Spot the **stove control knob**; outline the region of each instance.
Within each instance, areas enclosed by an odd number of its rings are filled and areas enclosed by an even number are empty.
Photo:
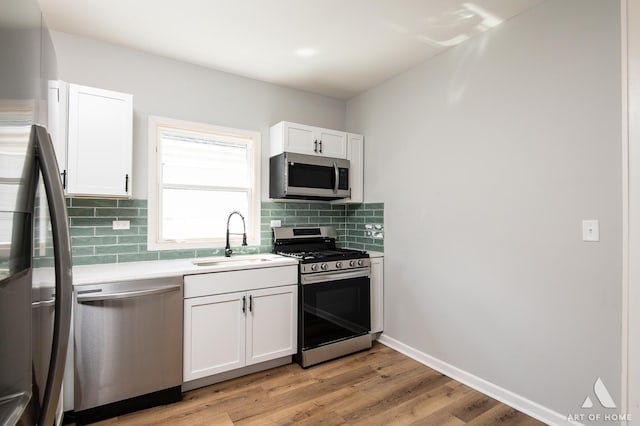
[[[364,262],[362,259],[360,259],[357,261],[358,265],[359,266],[363,266]]]
[[[310,268],[311,268],[312,271],[316,271],[318,269],[318,265],[316,264],[312,264]]]
[[[327,265],[328,264],[324,263],[320,265],[320,267],[322,270],[326,270],[327,269]]]
[[[342,268],[343,264],[342,262],[337,262],[335,266],[339,269],[340,268]]]
[[[356,263],[355,260],[351,260],[349,263],[350,268],[351,267],[354,267]]]

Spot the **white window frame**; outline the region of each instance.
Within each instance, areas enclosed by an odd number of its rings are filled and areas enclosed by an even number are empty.
[[[225,237],[196,241],[188,240],[159,241],[161,223],[159,219],[161,200],[159,191],[160,187],[160,170],[159,163],[161,158],[160,145],[160,132],[162,128],[219,134],[226,136],[237,137],[251,140],[253,156],[253,174],[252,178],[253,190],[250,198],[249,207],[251,218],[246,218],[247,242],[249,246],[260,246],[260,225],[261,221],[260,212],[261,188],[261,132],[219,126],[210,124],[186,121],[156,116],[149,116],[148,123],[148,219],[147,244],[147,250],[213,249],[223,248],[225,244]],[[241,237],[235,235],[230,238],[233,246],[240,245]],[[229,213],[236,209],[229,207]]]

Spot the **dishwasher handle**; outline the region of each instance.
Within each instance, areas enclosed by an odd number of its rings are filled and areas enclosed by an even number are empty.
[[[170,286],[125,292],[111,293],[106,293],[104,294],[100,293],[78,294],[77,299],[77,303],[86,303],[100,301],[104,301],[122,299],[146,296],[160,294],[175,291],[180,289],[181,285]]]

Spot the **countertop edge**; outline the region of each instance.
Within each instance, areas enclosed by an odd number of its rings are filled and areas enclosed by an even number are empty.
[[[225,272],[233,271],[298,265],[298,261],[292,258],[271,254],[263,255],[272,259],[268,262],[245,265],[231,265],[197,266],[192,263],[193,259],[160,260],[120,263],[85,265],[74,266],[72,270],[73,280],[73,287],[77,286],[131,280],[141,280],[199,274]],[[34,273],[34,282],[45,283],[53,277],[52,268],[35,268]],[[221,262],[226,258],[220,257]],[[241,260],[241,256],[235,258]]]

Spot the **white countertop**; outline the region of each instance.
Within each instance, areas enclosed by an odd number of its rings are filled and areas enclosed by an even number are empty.
[[[73,266],[73,286],[81,285],[120,281],[147,279],[226,271],[273,267],[292,265],[297,265],[298,261],[292,258],[271,254],[256,254],[252,255],[240,255],[227,258],[221,256],[204,258],[132,262],[124,263]],[[34,269],[34,280],[51,279],[46,277],[53,277],[52,268]],[[216,263],[203,266],[194,265],[193,261],[202,262],[214,262]]]
[[[298,264],[297,259],[267,253],[265,254],[239,255],[226,258],[221,256],[204,258],[148,261],[89,265],[73,266],[73,286],[121,281],[148,279],[227,271],[294,265]],[[34,270],[34,280],[38,282],[51,280],[53,276],[52,268],[40,268]],[[385,253],[369,251],[370,258],[376,258],[383,257]],[[216,263],[202,266],[194,265],[194,261]],[[251,262],[259,259],[266,259],[262,261]]]

